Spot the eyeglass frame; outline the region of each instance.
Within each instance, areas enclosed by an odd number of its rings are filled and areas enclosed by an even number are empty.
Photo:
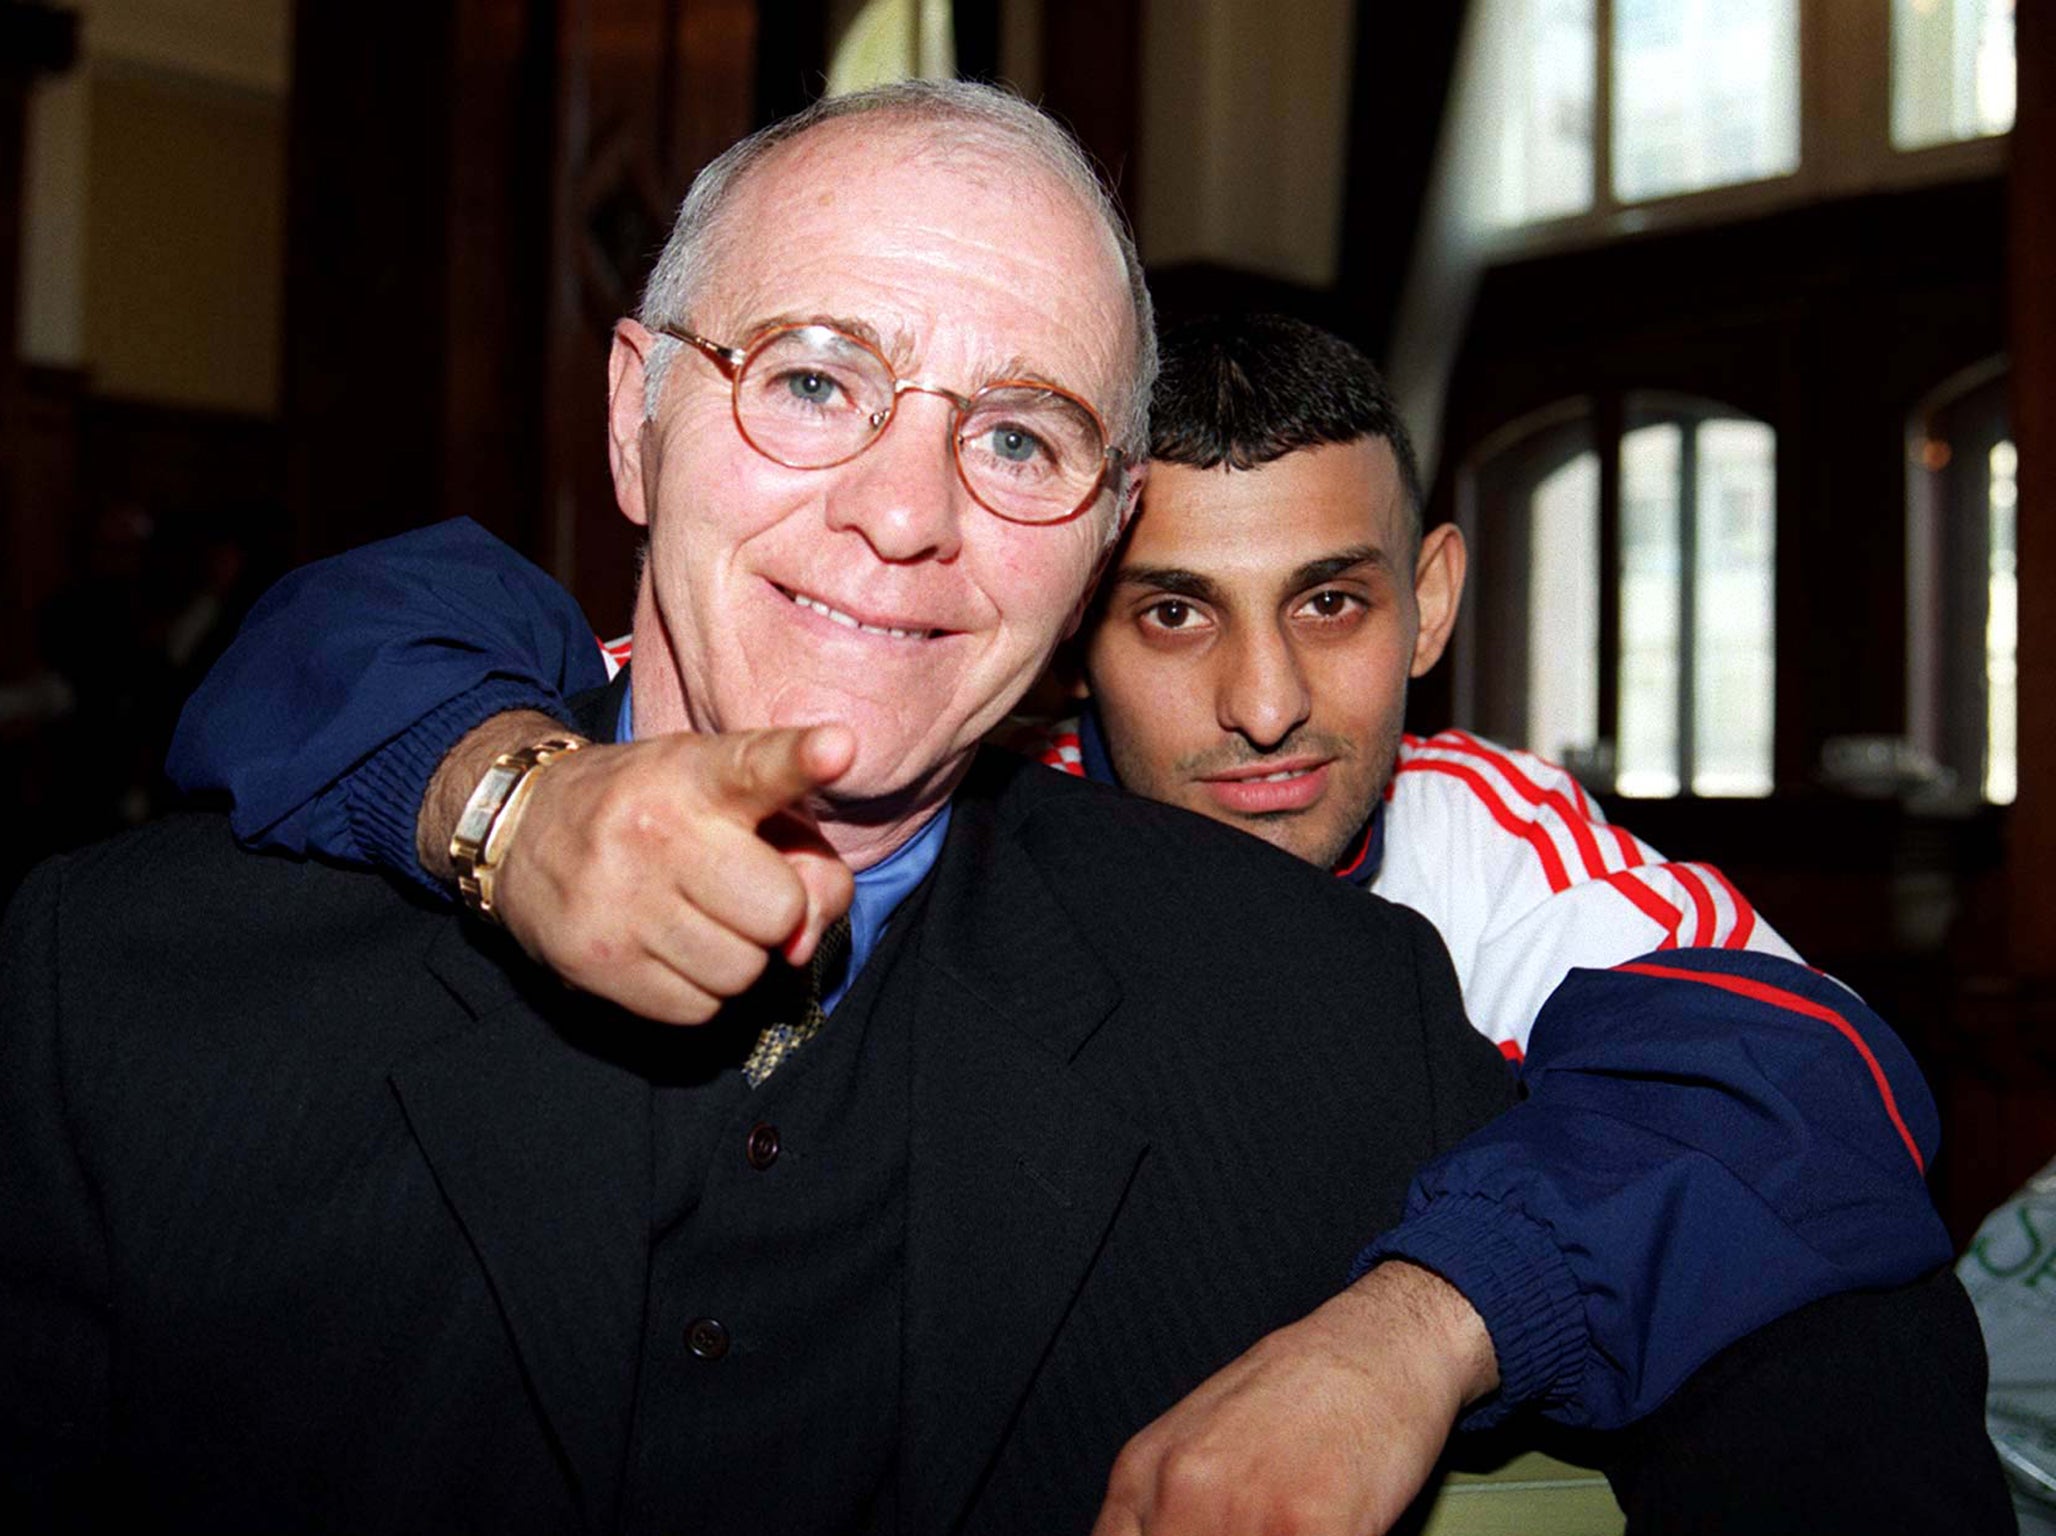
[[[1110,474],[1128,461],[1129,455],[1111,439],[1103,417],[1090,402],[1066,389],[1041,379],[1002,379],[991,382],[969,396],[927,381],[903,379],[876,346],[833,325],[803,321],[772,326],[743,347],[725,346],[670,322],[655,327],[658,333],[693,347],[710,361],[731,385],[731,415],[739,434],[754,451],[774,463],[798,470],[829,469],[851,462],[881,440],[896,418],[901,395],[925,392],[949,401],[954,409],[949,434],[953,464],[959,480],[973,500],[989,514],[1022,527],[1050,527],[1072,522],[1085,513],[1107,487]],[[876,420],[870,436],[848,454],[821,465],[795,465],[763,448],[744,425],[741,416],[741,378],[752,359],[782,335],[809,329],[824,330],[874,356],[892,382],[892,398],[882,420]],[[958,429],[972,407],[986,395],[1006,389],[1027,389],[1059,397],[1082,409],[1098,431],[1104,445],[1098,470],[1081,501],[1067,513],[1048,519],[1016,517],[994,507],[980,495],[964,465]]]

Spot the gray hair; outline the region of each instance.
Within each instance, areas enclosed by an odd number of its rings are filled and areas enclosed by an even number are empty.
[[[822,100],[733,144],[699,173],[682,203],[667,243],[644,291],[638,319],[651,330],[685,321],[695,296],[705,287],[715,260],[718,234],[731,198],[744,177],[773,151],[830,120],[878,114],[950,130],[966,146],[1025,153],[1081,198],[1097,214],[1117,245],[1125,269],[1136,336],[1135,365],[1126,421],[1115,428],[1117,444],[1129,465],[1147,454],[1149,403],[1158,367],[1153,308],[1134,241],[1122,212],[1076,141],[1047,114],[1005,89],[973,82],[912,80]],[[683,344],[659,332],[646,360],[645,415],[654,417],[669,366]]]

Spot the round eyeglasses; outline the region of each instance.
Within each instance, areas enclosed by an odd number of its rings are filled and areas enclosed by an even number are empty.
[[[932,384],[899,379],[883,356],[866,342],[820,323],[776,326],[744,348],[725,347],[677,326],[662,326],[662,332],[701,351],[732,383],[734,420],[743,438],[763,456],[793,469],[825,469],[853,460],[881,437],[894,419],[900,396],[910,392],[934,394],[952,403],[951,448],[958,475],[977,503],[1004,520],[1032,524],[1061,523],[1090,507],[1122,452],[1108,443],[1100,416],[1087,402],[1055,386],[1035,380],[1000,380],[967,397]]]

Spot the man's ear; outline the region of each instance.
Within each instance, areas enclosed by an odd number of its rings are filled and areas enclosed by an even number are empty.
[[[1467,547],[1459,529],[1453,524],[1443,524],[1425,533],[1416,563],[1415,592],[1419,623],[1409,675],[1418,678],[1430,671],[1444,652],[1457,618],[1467,570]]]
[[[609,459],[618,507],[631,522],[647,527],[649,519],[645,456],[647,366],[655,338],[641,323],[625,317],[615,325],[609,363]]]

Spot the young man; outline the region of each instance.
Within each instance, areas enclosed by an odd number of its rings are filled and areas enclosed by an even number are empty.
[[[1659,948],[1720,948],[1799,958],[1712,865],[1671,863],[1602,814],[1572,777],[1549,763],[1454,730],[1423,740],[1402,735],[1407,683],[1438,663],[1452,630],[1465,579],[1467,550],[1456,526],[1421,529],[1422,494],[1410,441],[1368,360],[1340,339],[1289,319],[1255,316],[1196,324],[1168,340],[1154,402],[1153,461],[1145,506],[1098,598],[1085,652],[1091,694],[1081,717],[1021,743],[1048,761],[1229,823],[1431,918],[1453,954],[1472,1022],[1517,1058],[1545,1001],[1572,968],[1613,966]]]
[[[1475,1024],[1516,1057],[1535,1033],[1526,1103],[1424,1173],[1408,1221],[1364,1255],[1412,1259],[1448,1277],[1485,1317],[1499,1361],[1502,1408],[1535,1404],[1573,1423],[1620,1424],[1647,1413],[1725,1342],[1820,1295],[1906,1279],[1947,1259],[1919,1182],[1933,1112],[1899,1045],[1844,991],[1807,971],[1710,868],[1669,864],[1599,819],[1574,783],[1540,763],[1461,736],[1402,742],[1405,684],[1438,660],[1460,600],[1465,552],[1453,528],[1422,534],[1411,451],[1373,370],[1352,348],[1293,322],[1252,319],[1196,327],[1166,341],[1143,510],[1102,588],[1085,653],[1094,701],[1076,728],[1045,738],[1053,761],[1229,823],[1430,915],[1451,949]],[[496,751],[557,727],[549,716],[500,715],[601,681],[600,660],[564,595],[472,528],[448,524],[303,573],[268,602],[189,714],[173,766],[189,786],[228,786],[246,836],[381,863],[434,886],[456,813]],[[610,797],[577,799],[544,774],[504,864],[502,916],[517,937],[569,979],[654,1017],[694,1021],[735,983],[669,872],[663,786],[612,784]],[[1176,1452],[1221,1448],[1254,1422],[1292,1422],[1314,1377],[1270,1357],[1161,1420],[1127,1466],[1133,1501]],[[1637,959],[1682,944],[1690,955]]]

